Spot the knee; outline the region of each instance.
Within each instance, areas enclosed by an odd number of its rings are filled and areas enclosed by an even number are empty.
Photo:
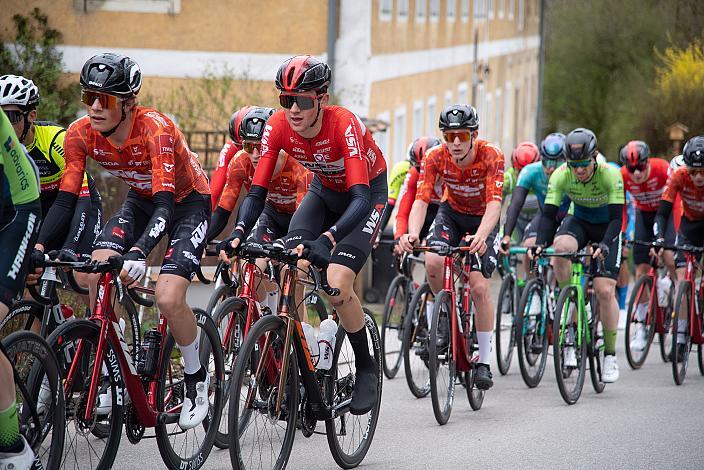
[[[601,283],[595,287],[595,292],[600,302],[606,302],[611,300],[612,298],[615,299],[615,283]]]
[[[335,297],[331,297],[331,302],[334,307],[338,308],[352,301],[355,295],[353,286],[354,284],[355,275],[353,271],[341,265],[332,265],[327,271],[327,280],[329,285],[340,290],[340,294]]]
[[[88,288],[92,284],[97,284],[100,275],[90,274],[84,273],[74,272],[74,277],[78,285],[83,288]]]
[[[425,261],[426,270],[429,277],[435,277],[439,278],[442,271],[443,265],[443,258],[438,256],[434,256],[428,255]]]
[[[489,291],[490,291],[488,283],[483,280],[473,284],[471,287],[471,294],[474,301],[476,302],[489,301]]]
[[[168,318],[181,310],[186,305],[184,292],[183,294],[178,292],[170,286],[163,286],[157,285],[155,292],[157,303],[159,310],[164,316]]]

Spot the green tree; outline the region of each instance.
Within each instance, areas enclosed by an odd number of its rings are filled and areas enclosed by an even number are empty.
[[[39,119],[50,120],[66,125],[75,119],[79,104],[80,89],[78,84],[62,85],[62,54],[56,47],[61,41],[62,35],[59,31],[50,27],[48,18],[39,8],[34,8],[28,16],[17,14],[12,17],[15,28],[14,37],[6,31],[3,33],[0,48],[0,70],[6,73],[24,76],[32,80],[39,87],[41,100],[38,109]]]

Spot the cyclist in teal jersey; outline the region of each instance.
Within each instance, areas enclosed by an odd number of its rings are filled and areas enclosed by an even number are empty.
[[[28,266],[29,254],[37,236],[41,214],[41,205],[39,199],[39,186],[38,171],[17,138],[6,114],[3,110],[0,114],[0,174],[2,189],[0,200],[0,244],[7,255],[0,256],[0,321],[5,318],[16,295],[22,290]],[[0,354],[0,468],[30,468],[34,460],[33,451],[19,431],[14,379],[11,365],[4,354]]]
[[[619,372],[615,354],[619,311],[615,295],[615,289],[621,262],[623,209],[624,205],[624,186],[620,171],[607,164],[597,163],[597,139],[591,130],[579,128],[571,132],[565,140],[564,151],[567,163],[554,171],[550,178],[543,213],[540,221],[534,253],[540,253],[549,243],[553,237],[557,211],[565,194],[573,201],[573,214],[565,217],[555,235],[553,246],[557,252],[571,252],[579,250],[589,243],[599,243],[593,255],[604,262],[596,274],[594,284],[600,308],[604,333],[605,355],[602,381],[609,383],[618,380]],[[569,283],[571,268],[569,259],[555,258],[553,262],[557,282],[562,288]],[[568,348],[565,355],[565,365],[577,366],[574,348]]]

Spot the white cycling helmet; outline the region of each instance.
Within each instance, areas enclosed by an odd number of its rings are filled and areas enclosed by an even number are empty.
[[[16,105],[26,109],[27,107],[34,106],[39,102],[39,92],[38,88],[33,81],[21,76],[13,75],[4,75],[0,77],[0,105]]]

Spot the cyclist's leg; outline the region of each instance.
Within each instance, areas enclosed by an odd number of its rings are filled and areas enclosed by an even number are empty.
[[[262,213],[256,223],[247,239],[248,242],[264,243],[270,243],[279,238],[283,237],[287,234],[291,219],[291,214],[282,213],[272,206],[267,203]],[[258,300],[263,306],[267,306],[275,314],[278,307],[278,287],[276,283],[264,278],[257,286],[257,294]],[[263,273],[267,272],[267,263],[262,259],[257,259],[257,265]],[[304,309],[304,317],[306,316],[306,309]],[[308,320],[303,317],[304,322]]]
[[[436,216],[429,229],[427,240],[427,245],[436,247],[449,246],[457,246],[461,238],[464,233],[453,216],[453,211],[448,203],[442,203],[439,208]],[[443,287],[443,273],[444,257],[428,252],[425,257],[425,263],[428,283],[433,294],[437,294]]]
[[[566,216],[558,229],[552,246],[556,252],[572,252],[577,250],[586,245],[588,240],[582,226],[574,216]],[[552,263],[555,273],[555,277],[559,287],[563,287],[569,283],[571,268],[571,263],[568,259],[560,258],[553,258]]]

